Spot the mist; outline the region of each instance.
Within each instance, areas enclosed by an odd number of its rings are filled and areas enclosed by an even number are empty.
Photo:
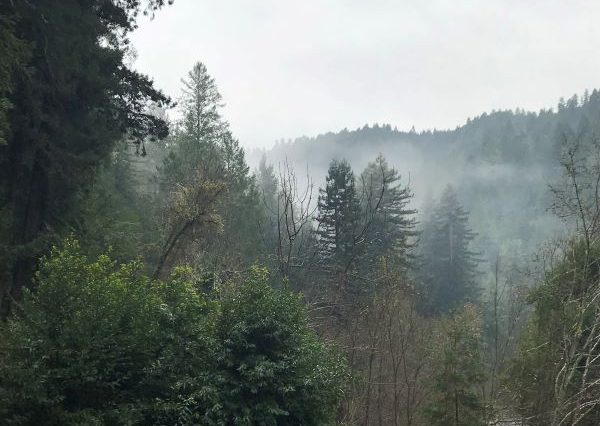
[[[403,130],[452,129],[485,111],[521,108],[534,112],[555,105],[558,98],[596,87],[600,61],[591,49],[600,39],[600,33],[595,18],[600,11],[597,4],[580,0],[567,4],[561,1],[527,2],[496,0],[483,2],[438,0],[428,2],[378,1],[365,4],[357,1],[337,0],[324,3],[316,0],[295,3],[234,1],[230,2],[181,0],[176,7],[166,9],[152,19],[143,16],[131,38],[137,54],[136,68],[151,75],[159,88],[176,97],[179,92],[181,78],[198,59],[207,64],[225,99],[224,111],[234,132],[246,148],[271,147],[276,140],[316,135],[376,123],[388,123]]]
[[[600,59],[600,4],[582,1],[360,1],[72,0],[0,1],[0,421],[1,425],[132,425],[563,426],[600,425]]]

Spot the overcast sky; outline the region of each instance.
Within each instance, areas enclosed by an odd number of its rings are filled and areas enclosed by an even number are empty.
[[[278,139],[356,128],[367,123],[388,123],[401,129],[454,128],[468,118],[493,109],[521,107],[532,110],[554,106],[561,95],[567,97],[586,88],[600,88],[600,2],[577,0],[477,0],[397,1],[375,0],[175,0],[174,4],[158,12],[153,20],[140,18],[140,27],[131,37],[138,54],[136,67],[153,77],[157,86],[175,98],[180,92],[180,80],[198,60],[204,62],[215,79],[226,104],[223,112],[235,134],[245,147],[269,147]]]

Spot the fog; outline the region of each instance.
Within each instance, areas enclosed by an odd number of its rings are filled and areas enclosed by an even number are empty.
[[[600,425],[600,54],[600,2],[553,0],[326,0],[13,0],[0,2],[0,420],[1,425],[360,425],[369,426]]]
[[[157,86],[173,97],[178,97],[181,79],[198,59],[205,63],[214,77],[225,100],[224,114],[230,122],[233,132],[245,147],[270,147],[280,138],[295,138],[362,126],[366,123],[389,123],[404,131],[414,126],[417,130],[454,128],[484,111],[519,108],[535,111],[554,105],[559,98],[597,86],[600,58],[594,50],[600,40],[600,29],[595,18],[600,11],[600,3],[584,1],[532,1],[494,0],[479,2],[465,0],[416,2],[400,1],[311,0],[299,2],[261,1],[178,0],[174,7],[165,8],[153,18],[141,18],[131,40],[138,54],[136,67],[154,78]]]

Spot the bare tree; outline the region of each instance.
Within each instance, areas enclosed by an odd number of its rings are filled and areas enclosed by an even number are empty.
[[[600,406],[600,334],[600,292],[599,269],[597,254],[600,219],[600,148],[594,135],[583,131],[576,135],[563,134],[563,154],[561,162],[564,178],[562,185],[551,188],[554,195],[553,209],[563,219],[574,222],[576,232],[575,237],[567,241],[554,255],[560,257],[558,264],[564,267],[558,276],[554,260],[549,263],[552,268],[546,278],[552,280],[560,280],[562,311],[562,333],[560,337],[560,360],[554,378],[554,394],[555,404],[552,420],[552,426],[589,424],[589,416],[596,416]],[[583,254],[580,248],[580,240],[584,243]]]

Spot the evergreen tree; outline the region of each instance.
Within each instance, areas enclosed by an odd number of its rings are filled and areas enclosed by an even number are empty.
[[[183,88],[180,103],[182,119],[176,124],[167,144],[169,152],[160,171],[160,179],[162,183],[162,200],[168,200],[171,194],[179,192],[183,187],[188,194],[197,193],[199,188],[224,188],[217,192],[210,190],[211,214],[205,214],[203,220],[194,220],[194,226],[187,227],[186,233],[167,229],[159,269],[165,265],[165,250],[182,253],[182,248],[188,244],[195,244],[194,250],[188,250],[188,255],[178,260],[199,265],[213,273],[225,269],[236,268],[256,260],[261,250],[260,222],[263,214],[258,189],[246,163],[244,151],[232,134],[227,123],[220,114],[221,98],[213,78],[209,74],[204,64],[198,62],[183,81]],[[194,199],[208,201],[206,196],[192,197],[189,201]],[[190,207],[195,211],[203,210],[202,206]],[[169,210],[170,206],[164,205],[165,210]],[[181,250],[172,250],[178,245]],[[204,226],[211,223],[218,226]]]
[[[183,118],[174,126],[173,134],[167,144],[172,148],[162,169],[163,180],[168,187],[178,184],[186,184],[194,182],[199,172],[209,180],[223,180],[225,169],[225,149],[233,144],[227,126],[220,113],[221,97],[213,78],[209,74],[204,64],[197,62],[182,82],[183,88],[179,103],[181,113]]]
[[[479,317],[473,306],[469,305],[458,311],[450,318],[443,323],[440,331],[441,335],[437,336],[438,350],[434,361],[436,365],[432,390],[433,392],[425,411],[431,426],[485,426],[485,408],[477,394],[475,387],[484,381],[484,366],[481,348],[481,327]]]
[[[413,257],[411,251],[414,246],[413,238],[418,234],[415,230],[416,222],[415,216],[416,210],[410,209],[408,205],[412,197],[411,189],[400,184],[400,176],[394,168],[390,168],[384,157],[380,154],[374,162],[369,163],[361,177],[364,210],[371,216],[366,235],[366,252],[363,260],[371,270],[375,268],[379,259],[383,256],[387,256],[401,267],[406,268]]]
[[[441,314],[446,313],[458,307],[463,303],[476,301],[478,293],[476,282],[478,260],[475,253],[470,250],[470,244],[475,235],[468,226],[468,214],[460,204],[452,187],[448,186],[443,193],[440,200],[430,216],[425,222],[420,244],[421,262],[420,282],[421,288],[420,296],[422,309],[429,314]]]
[[[265,155],[263,155],[259,163],[257,174],[257,185],[263,197],[264,202],[269,210],[276,210],[278,185],[278,180],[275,174],[273,164],[267,164],[267,160]]]
[[[320,253],[322,260],[327,266],[338,272],[346,273],[358,254],[359,246],[358,236],[359,230],[360,206],[356,191],[354,174],[348,162],[344,160],[339,161],[333,160],[330,164],[326,181],[325,189],[320,189],[318,204],[317,233],[320,245]]]
[[[10,13],[6,14],[0,12],[0,55],[3,59],[0,65],[0,145],[5,144],[9,126],[8,113],[12,106],[9,98],[14,89],[15,78],[14,74],[21,70],[28,59],[31,51],[30,45],[18,37],[15,30],[16,21],[16,16]]]
[[[149,103],[165,104],[168,100],[164,95],[154,89],[149,78],[128,68],[123,61],[128,48],[128,33],[135,28],[136,15],[143,10],[152,11],[163,5],[166,0],[130,1],[37,1],[17,0],[0,3],[1,38],[9,42],[9,58],[2,57],[0,92],[0,124],[8,102],[11,106],[2,129],[5,144],[0,145],[0,214],[3,219],[0,229],[0,265],[0,311],[7,312],[9,300],[19,297],[21,287],[30,285],[36,259],[50,239],[63,232],[76,215],[78,192],[90,183],[96,168],[111,152],[115,141],[125,136],[141,144],[146,137],[163,137],[168,132],[165,123],[160,119],[144,112]],[[29,54],[25,59],[21,54],[22,48],[16,45],[28,46]],[[6,89],[7,74],[9,85]]]
[[[257,185],[265,212],[261,225],[261,229],[263,234],[267,251],[266,256],[272,255],[271,250],[276,251],[281,237],[278,231],[278,223],[280,220],[280,201],[278,196],[279,188],[279,183],[272,164],[267,164],[266,156],[263,155],[259,163],[258,169],[256,173]]]

